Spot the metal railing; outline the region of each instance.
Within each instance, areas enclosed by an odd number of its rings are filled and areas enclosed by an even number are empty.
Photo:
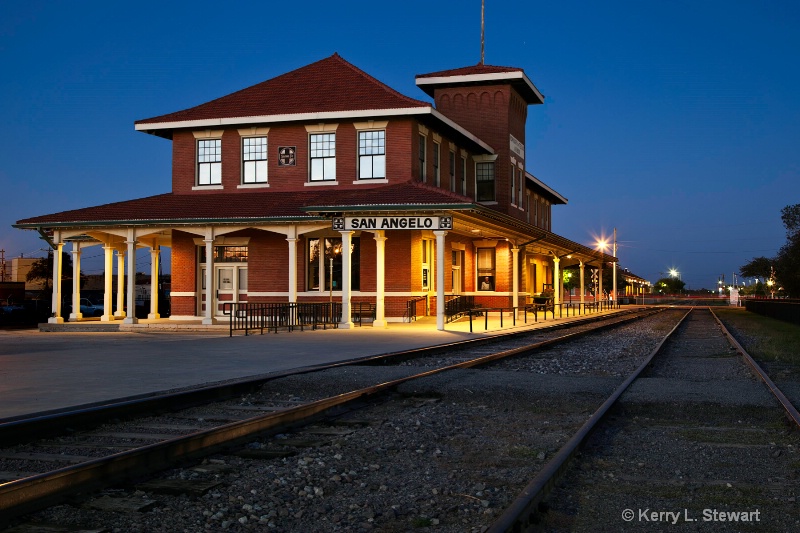
[[[298,327],[301,331],[306,327],[316,329],[321,326],[325,329],[329,326],[336,328],[341,319],[342,309],[341,303],[251,303],[223,303],[223,313],[230,318],[230,336],[236,331],[244,331],[247,336],[251,330],[259,330],[262,335],[264,330],[277,332],[279,328],[286,328],[289,332]]]
[[[467,314],[467,312],[475,307],[474,296],[470,296],[458,295],[445,302],[445,321],[448,323],[453,321]]]
[[[428,296],[426,296],[415,298],[408,301],[406,305],[407,307],[404,317],[404,321],[412,322],[417,320],[417,307],[420,302],[425,302],[425,310],[428,306]]]

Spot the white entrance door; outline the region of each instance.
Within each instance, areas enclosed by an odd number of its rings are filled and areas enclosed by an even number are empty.
[[[248,270],[246,265],[238,265],[224,264],[222,265],[214,265],[215,274],[214,278],[215,284],[215,289],[212,300],[214,308],[214,316],[220,317],[225,316],[225,303],[237,303],[247,301],[247,274]],[[205,306],[207,299],[207,291],[205,285],[205,274],[206,270],[204,266],[201,270],[202,300]],[[200,311],[204,314],[204,307]]]

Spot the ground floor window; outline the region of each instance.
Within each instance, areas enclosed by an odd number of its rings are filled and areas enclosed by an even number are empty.
[[[324,238],[308,238],[307,287],[309,291],[319,290],[323,291],[342,290],[342,238],[326,237]],[[360,239],[354,236],[351,240],[351,290],[360,290]]]
[[[248,246],[213,246],[213,259],[214,263],[223,262],[247,262],[248,258]],[[205,246],[200,246],[199,249],[200,263],[204,265],[207,261],[206,256],[206,250]]]
[[[476,263],[477,267],[478,291],[495,291],[495,248],[477,248],[477,259]]]

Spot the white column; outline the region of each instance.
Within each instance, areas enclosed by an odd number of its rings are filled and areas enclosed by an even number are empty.
[[[436,263],[435,267],[436,273],[436,286],[437,302],[436,306],[437,330],[444,331],[445,315],[444,317],[445,307],[444,259],[445,239],[446,231],[433,231],[436,238]]]
[[[214,324],[214,312],[215,298],[214,275],[213,246],[213,234],[208,238],[204,239],[206,256],[206,307],[204,317],[201,324],[209,325]]]
[[[55,244],[56,247],[53,251],[53,282],[52,305],[51,310],[53,315],[48,319],[48,323],[53,323],[60,324],[64,322],[61,312],[61,304],[62,296],[61,291],[62,261],[62,256],[63,242],[60,242],[60,236],[57,236]]]
[[[373,323],[373,327],[386,327],[385,314],[385,242],[386,241],[385,232],[380,230],[375,233],[374,237],[376,244],[376,312],[375,319]]]
[[[554,293],[554,304],[561,304],[560,289],[561,291],[559,264],[560,266],[560,258],[555,255],[553,259],[554,267],[554,277],[553,281]]]
[[[128,307],[127,314],[123,321],[125,324],[134,324],[138,322],[135,313],[135,309],[136,295],[135,291],[136,275],[136,248],[137,242],[135,238],[135,230],[129,230],[128,238],[125,242],[127,246],[127,303]]]
[[[159,319],[160,315],[158,311],[158,296],[159,280],[158,278],[159,268],[160,246],[155,243],[151,249],[151,287],[150,312],[148,315],[148,319]]]
[[[121,251],[117,250],[117,301],[116,310],[114,313],[115,318],[125,318],[126,314],[125,309],[125,251]]]
[[[342,239],[342,317],[338,328],[345,329],[349,329],[353,327],[350,307],[351,299],[351,240],[353,231],[341,231]]]
[[[81,257],[80,243],[74,240],[72,244],[73,270],[73,281],[72,304],[72,311],[69,317],[71,321],[82,318],[82,314],[80,308],[80,255]]]
[[[580,303],[583,304],[585,303],[585,283],[584,281],[585,265],[583,261],[580,261],[579,265],[580,273]]]
[[[512,289],[513,293],[512,298],[512,305],[515,309],[516,314],[516,309],[519,305],[519,248],[515,245],[511,247],[512,257]]]
[[[292,303],[297,303],[297,243],[298,239],[293,237],[287,237],[289,252],[288,258],[289,262],[288,282],[289,302]]]
[[[102,322],[113,321],[112,309],[113,273],[113,258],[114,248],[111,244],[107,244],[103,246],[104,254],[104,306],[103,315],[100,317]]]

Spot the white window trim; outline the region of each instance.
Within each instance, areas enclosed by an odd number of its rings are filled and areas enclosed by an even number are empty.
[[[307,145],[308,155],[307,159],[308,165],[308,172],[305,186],[323,184],[338,185],[338,164],[336,171],[337,175],[335,180],[324,180],[312,181],[311,176],[312,171],[311,166],[312,157],[311,156],[311,135],[328,134],[332,134],[336,137],[336,132],[339,124],[326,124],[320,123],[314,126],[306,125],[305,128],[308,134],[307,139]],[[334,160],[338,159],[338,154],[334,156]]]
[[[360,165],[361,155],[359,152],[360,149],[358,145],[359,141],[358,137],[361,132],[372,131],[383,131],[384,135],[384,154],[383,152],[385,170],[388,174],[386,167],[386,162],[388,146],[388,137],[386,129],[378,127],[370,128],[356,127],[357,132],[356,141],[356,181],[352,182],[355,184],[366,183],[388,183],[388,177],[380,178],[360,178]],[[376,124],[388,124],[388,121],[377,122]],[[368,124],[368,123],[357,123],[360,125]],[[376,121],[369,121],[370,125]]]
[[[201,132],[194,131],[193,133],[195,140],[195,152],[194,161],[195,181],[192,190],[220,190],[224,188],[223,183],[215,184],[209,184],[203,185],[199,184],[199,141],[206,140],[220,140],[220,180],[222,183],[222,136],[225,130],[206,130]]]
[[[252,127],[246,128],[238,129],[240,140],[240,182],[236,189],[261,188],[269,187],[269,172],[268,168],[269,162],[269,134],[270,127]],[[267,172],[266,181],[253,183],[244,183],[244,138],[254,138],[256,137],[267,137]]]

